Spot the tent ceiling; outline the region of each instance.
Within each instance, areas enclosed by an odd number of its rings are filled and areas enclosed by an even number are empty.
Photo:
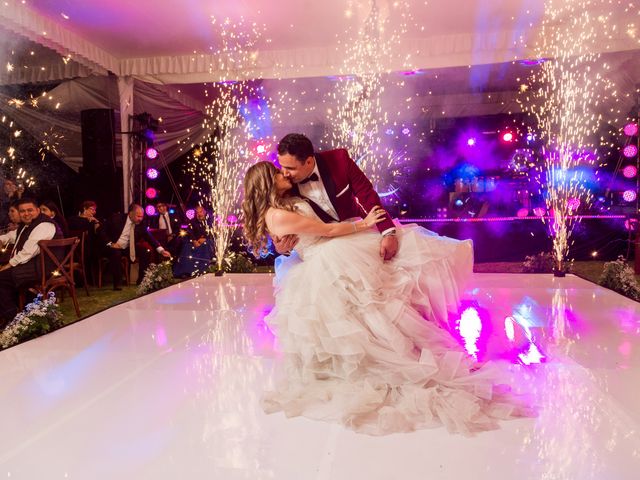
[[[10,29],[48,46],[63,54],[71,53],[83,66],[109,70],[117,75],[134,75],[163,83],[192,83],[215,80],[224,75],[215,56],[209,54],[220,46],[219,27],[211,24],[212,14],[219,22],[229,17],[233,23],[244,17],[246,24],[264,25],[264,33],[255,45],[258,55],[254,70],[238,75],[245,78],[293,78],[353,73],[344,66],[344,44],[353,39],[358,26],[362,25],[371,8],[371,0],[282,0],[270,4],[261,0],[175,0],[159,2],[155,0],[112,0],[106,3],[81,0],[32,0],[24,4],[19,0],[7,0],[0,11]],[[404,40],[384,66],[393,71],[407,68],[434,68],[499,63],[532,55],[525,47],[516,47],[516,39],[532,40],[538,32],[544,2],[523,0],[457,0],[453,9],[450,0],[407,1],[377,0],[381,16],[390,18],[389,31],[398,31],[403,13],[410,18]],[[630,36],[625,28],[619,28],[618,35],[602,48],[615,51],[638,48],[638,41]],[[625,15],[624,6],[609,7],[621,16]],[[406,54],[411,54],[411,65],[404,61]],[[401,8],[393,7],[394,3],[409,6]]]

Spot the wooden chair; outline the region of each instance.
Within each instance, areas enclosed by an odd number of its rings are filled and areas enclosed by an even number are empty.
[[[81,240],[76,237],[62,239],[42,240],[38,242],[40,249],[40,282],[31,289],[36,293],[39,293],[46,297],[48,293],[59,288],[64,288],[69,291],[78,318],[81,316],[76,294],[75,284],[73,272],[75,264],[74,259],[74,254]]]
[[[110,259],[103,257],[98,260],[98,288],[102,288],[102,283],[103,271]],[[121,258],[122,266],[124,271],[126,284],[128,287],[130,284],[130,262],[128,256],[122,256]]]
[[[78,257],[75,261],[74,270],[78,272],[82,279],[87,296],[90,296],[90,294],[87,281],[85,265],[86,261],[85,254],[85,244],[87,236],[87,232],[83,231],[69,231],[70,237],[75,237],[79,238],[80,242],[79,246],[80,252]]]

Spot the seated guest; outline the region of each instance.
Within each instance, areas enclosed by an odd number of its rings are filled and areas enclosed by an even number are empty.
[[[131,204],[128,210],[128,214],[114,214],[98,231],[103,247],[103,252],[109,259],[110,270],[113,277],[113,290],[121,290],[122,274],[121,258],[127,255],[132,262],[139,261],[139,273],[137,283],[140,283],[150,262],[150,252],[144,242],[153,247],[164,257],[170,257],[169,252],[165,250],[149,232],[144,219],[144,210],[139,204]]]
[[[99,239],[97,232],[101,222],[96,218],[97,210],[97,205],[95,201],[88,200],[81,203],[79,215],[68,218],[68,224],[70,235],[80,235],[83,231],[85,234],[85,252],[84,262],[85,266],[89,266],[88,271],[91,276],[92,269],[91,267],[97,264],[103,246]]]
[[[194,219],[190,221],[187,233],[188,241],[185,241],[180,254],[176,262],[173,267],[174,276],[180,278],[195,276],[206,272],[211,262],[214,252],[213,238],[211,234],[210,226],[207,221],[205,209],[201,206],[197,206]]]
[[[8,213],[11,203],[15,202],[20,199],[24,191],[24,187],[17,185],[12,179],[4,179],[2,182],[3,188],[0,192],[0,228],[5,227],[9,221],[8,217]]]
[[[14,318],[18,311],[17,295],[19,288],[36,282],[38,278],[38,266],[37,259],[40,252],[38,241],[43,240],[48,240],[62,237],[61,233],[52,219],[40,213],[37,202],[31,198],[23,197],[18,202],[18,210],[21,222],[19,228],[4,235],[0,235],[0,244],[14,243],[8,263],[0,267],[0,326],[4,326]]]
[[[57,224],[65,238],[68,237],[69,231],[66,221],[64,217],[61,213],[59,208],[52,200],[48,200],[40,203],[40,211],[45,215],[51,218]]]
[[[5,228],[0,232],[0,234],[8,233],[16,230],[20,223],[20,216],[18,210],[17,201],[13,201],[9,207],[8,216],[9,222]],[[5,245],[0,245],[0,266],[8,262],[10,258],[11,252],[13,247],[13,243],[9,243]]]
[[[88,235],[96,232],[100,225],[100,221],[96,218],[97,206],[96,202],[89,200],[82,202],[80,212],[79,214],[68,219],[68,224],[69,230],[76,231],[87,232]]]
[[[160,202],[156,205],[158,216],[151,219],[153,228],[155,228],[166,231],[167,237],[166,245],[162,245],[168,249],[172,256],[177,256],[181,250],[182,244],[182,240],[180,236],[181,224],[179,216],[170,212],[166,203]]]

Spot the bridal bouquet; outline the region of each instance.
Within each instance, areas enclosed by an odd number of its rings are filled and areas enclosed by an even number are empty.
[[[63,326],[62,315],[59,310],[54,292],[50,292],[47,298],[43,300],[43,296],[39,293],[32,303],[29,303],[22,312],[18,313],[14,319],[10,322],[0,334],[0,347],[6,348],[19,343],[45,334]]]
[[[173,273],[171,261],[166,261],[159,264],[150,264],[137,290],[138,295],[143,295],[169,286],[173,284]]]
[[[637,281],[633,270],[625,261],[621,255],[617,260],[605,263],[603,271],[599,280],[599,284],[603,286],[635,300],[640,301],[640,286]]]

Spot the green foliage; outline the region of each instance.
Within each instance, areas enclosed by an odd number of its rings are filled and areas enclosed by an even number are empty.
[[[173,276],[172,265],[170,261],[166,261],[159,264],[150,264],[146,271],[143,279],[139,286],[137,291],[139,295],[144,295],[169,286],[174,283]]]
[[[604,268],[599,280],[599,284],[603,286],[635,300],[640,301],[640,286],[637,281],[633,270],[625,261],[621,255],[617,260],[605,263]]]

